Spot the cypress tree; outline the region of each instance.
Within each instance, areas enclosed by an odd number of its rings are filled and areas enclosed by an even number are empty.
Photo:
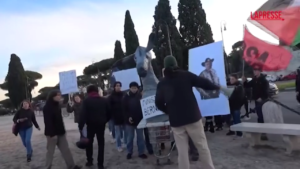
[[[27,96],[27,81],[24,69],[20,59],[16,54],[11,54],[10,62],[9,65],[8,69],[8,73],[5,80],[7,81],[8,89],[8,95],[11,101],[15,108],[18,108],[20,104]]]
[[[180,0],[178,4],[178,10],[179,14],[178,19],[180,23],[180,27],[179,30],[182,36],[183,41],[186,48],[190,48],[205,45],[214,42],[213,35],[210,25],[207,23],[206,18],[206,14],[203,8],[200,0]],[[184,63],[187,64],[188,62],[188,56],[186,55],[182,58],[184,58]]]
[[[176,20],[175,18],[172,14],[169,0],[159,0],[158,3],[155,8],[155,13],[153,17],[154,17],[155,22],[153,28],[156,33],[158,36],[157,40],[154,44],[154,46],[153,50],[156,56],[158,66],[161,68],[163,67],[163,61],[164,57],[171,54],[170,51],[168,39],[168,29],[171,43],[171,48],[173,56],[177,59],[178,65],[183,68],[187,66],[182,64],[182,50],[183,44],[181,40],[181,36],[176,26]]]
[[[122,48],[121,43],[118,39],[115,43],[114,53],[114,57],[115,61],[116,61],[124,57],[125,56]]]
[[[127,10],[125,14],[124,34],[126,50],[126,54],[129,55],[134,53],[139,45],[139,42],[138,37],[135,30],[133,21],[132,20],[129,10]]]

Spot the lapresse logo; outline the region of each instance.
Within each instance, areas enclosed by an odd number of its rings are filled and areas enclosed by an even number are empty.
[[[252,11],[250,16],[251,20],[282,20],[283,22],[284,18],[282,18],[282,11],[257,11],[253,13]]]

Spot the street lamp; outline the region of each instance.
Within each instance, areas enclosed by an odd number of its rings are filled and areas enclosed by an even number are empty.
[[[226,27],[226,23],[223,19],[220,23],[221,35],[223,43],[223,50],[225,50],[224,43],[224,39],[223,32],[227,30]],[[228,57],[224,58],[225,66],[227,72],[229,75],[229,67],[227,58]]]
[[[159,20],[155,22],[155,27],[157,28],[158,25],[158,33],[162,33],[161,26],[159,25],[164,24],[165,25],[167,32],[168,44],[170,52],[170,56],[171,54],[173,57],[172,51],[170,37],[169,27],[166,21],[162,20]]]

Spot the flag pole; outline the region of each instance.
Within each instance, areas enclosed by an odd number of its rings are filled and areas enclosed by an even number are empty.
[[[242,77],[244,77],[245,65],[245,61],[243,57],[243,52],[240,53],[242,53],[241,57],[242,55]],[[245,31],[245,24],[243,24],[243,39],[244,37],[245,32],[244,34]],[[245,49],[240,50],[242,51]]]

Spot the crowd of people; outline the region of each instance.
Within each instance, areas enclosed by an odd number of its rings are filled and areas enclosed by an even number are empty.
[[[226,116],[217,116],[206,118],[205,126],[202,123],[202,118],[197,101],[193,92],[193,87],[201,88],[205,90],[220,90],[220,87],[207,79],[196,75],[187,71],[181,70],[177,65],[176,59],[172,56],[167,56],[164,60],[164,77],[158,84],[155,99],[155,103],[157,108],[169,116],[169,120],[174,136],[176,147],[178,151],[178,169],[190,169],[189,154],[190,152],[194,161],[199,159],[205,169],[215,169],[207,142],[205,134],[209,127],[214,129],[216,127],[219,131],[225,121],[229,125],[241,123],[241,108],[245,103],[246,95],[245,88],[251,88],[259,123],[263,123],[262,108],[262,104],[268,97],[268,84],[265,78],[260,74],[261,70],[260,67],[254,67],[254,78],[249,82],[243,76],[243,83],[239,83],[237,75],[230,75],[230,83],[235,86],[232,94],[229,98],[230,114]],[[113,138],[112,142],[116,144],[116,149],[121,153],[125,148],[127,151],[127,160],[133,158],[133,151],[134,137],[137,141],[138,153],[138,157],[142,159],[146,159],[145,147],[149,154],[153,154],[153,149],[149,139],[149,134],[147,128],[141,129],[136,127],[143,118],[140,101],[143,93],[139,90],[139,86],[137,82],[131,82],[127,92],[122,92],[122,83],[117,81],[113,86],[113,90],[108,96],[104,97],[100,94],[97,86],[91,85],[87,87],[87,96],[83,99],[78,95],[73,95],[67,107],[67,111],[71,113],[74,112],[74,121],[78,126],[80,141],[76,143],[78,147],[86,149],[87,166],[93,166],[94,162],[93,157],[93,147],[94,137],[96,136],[98,144],[98,152],[97,165],[99,169],[104,169],[104,164],[105,132],[106,124],[109,123],[109,128]],[[46,164],[46,169],[50,169],[52,165],[53,157],[56,146],[58,147],[68,168],[73,169],[81,168],[81,166],[76,165],[73,159],[72,154],[69,148],[60,104],[62,99],[60,91],[51,91],[43,109],[45,127],[44,132],[47,141]],[[30,102],[23,101],[20,109],[15,115],[13,119],[24,146],[27,152],[27,161],[30,162],[33,151],[31,145],[32,125],[40,129],[33,112],[30,108]],[[235,135],[239,138],[243,137],[241,132],[228,131],[227,135]],[[160,148],[165,148],[163,143]],[[249,116],[248,111],[245,116]]]

